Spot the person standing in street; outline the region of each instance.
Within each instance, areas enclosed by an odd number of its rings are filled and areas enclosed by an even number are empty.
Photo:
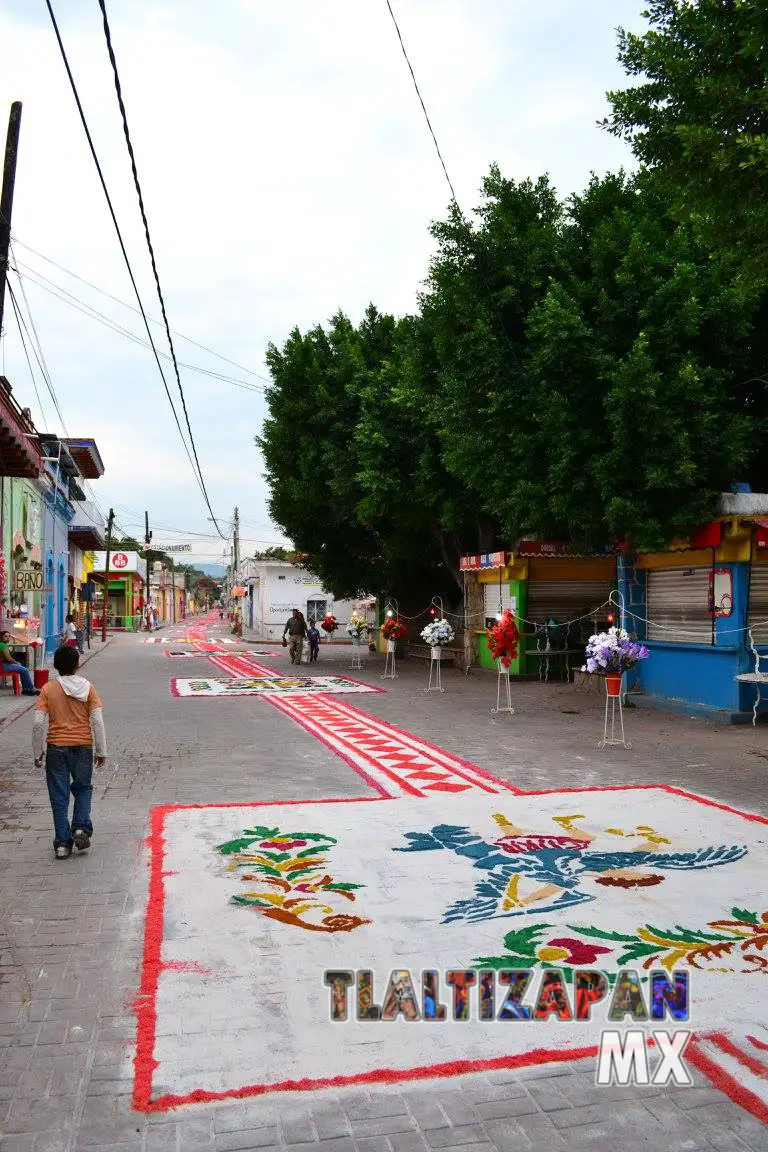
[[[61,635],[62,643],[67,646],[77,648],[77,631],[73,614],[68,614],[65,620],[65,624]]]
[[[34,686],[33,680],[28,669],[23,665],[14,661],[10,646],[13,641],[12,633],[4,630],[0,635],[0,666],[3,672],[19,674],[23,695],[36,696],[40,693]]]
[[[94,760],[97,768],[104,766],[106,759],[106,741],[101,700],[96,690],[86,678],[77,674],[80,658],[76,648],[61,646],[54,654],[54,666],[60,678],[43,686],[35,711],[33,730],[33,753],[36,767],[41,768],[45,759],[46,778],[54,824],[54,852],[57,859],[69,858],[73,846],[80,852],[89,849],[93,832],[91,817],[92,779]],[[69,793],[75,798],[71,826],[69,820]],[[47,745],[44,749],[46,717],[48,722]]]
[[[315,620],[312,618],[310,627],[308,631],[308,637],[310,649],[310,662],[314,662],[318,659],[320,639],[320,633],[317,628]]]
[[[306,623],[302,614],[298,609],[293,609],[292,615],[285,626],[284,636],[288,641],[288,648],[292,664],[301,664],[303,642],[307,635]]]

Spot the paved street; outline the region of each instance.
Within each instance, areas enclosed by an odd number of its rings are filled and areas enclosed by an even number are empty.
[[[659,784],[714,799],[727,810],[703,808],[701,839],[706,845],[706,821],[730,818],[736,830],[742,810],[768,817],[768,747],[764,728],[732,728],[646,711],[625,712],[632,750],[595,748],[603,726],[603,696],[591,689],[552,683],[512,684],[515,716],[490,716],[496,693],[494,676],[443,671],[445,695],[424,694],[428,669],[419,660],[400,663],[398,679],[382,681],[383,659],[365,655],[363,671],[351,671],[349,646],[323,646],[312,675],[348,676],[386,692],[298,697],[285,694],[268,703],[243,694],[226,699],[180,699],[168,690],[172,677],[194,685],[239,676],[249,680],[296,671],[275,644],[230,646],[224,656],[167,658],[167,651],[193,651],[180,624],[170,645],[122,634],[92,656],[85,670],[103,697],[109,749],[108,767],[94,782],[94,846],[84,857],[53,861],[48,793],[31,760],[31,714],[25,713],[0,730],[3,751],[0,779],[0,1143],[1,1152],[154,1152],[159,1149],[217,1152],[264,1148],[341,1152],[480,1152],[563,1149],[684,1152],[768,1149],[768,1130],[758,1117],[766,1053],[756,1045],[749,1065],[732,1056],[719,1083],[751,1087],[744,1109],[696,1069],[694,1088],[595,1088],[595,1057],[508,1066],[491,1050],[488,1066],[463,1076],[368,1078],[301,1091],[235,1092],[255,1082],[247,1045],[262,1040],[276,1071],[296,1067],[286,1080],[332,1078],[342,1053],[308,1050],[304,1067],[301,1036],[286,1036],[271,989],[299,959],[292,927],[245,910],[268,940],[261,967],[246,990],[237,965],[238,944],[228,956],[241,990],[222,1015],[226,986],[205,985],[200,999],[183,989],[199,988],[199,957],[216,955],[218,923],[208,912],[206,826],[195,853],[191,830],[209,811],[175,806],[259,805],[259,819],[271,811],[264,803],[373,798],[401,787],[369,753],[364,771],[357,719],[361,711],[415,737],[411,759],[432,745],[439,771],[401,774],[403,804],[428,805],[435,824],[485,801],[477,792],[492,792],[496,810],[506,812],[503,781],[524,792]],[[642,791],[616,794],[616,821],[630,817],[638,827],[661,820],[662,807],[645,808]],[[149,883],[165,886],[165,944],[145,930]],[[262,1008],[260,996],[275,1009],[274,1029],[246,1042],[250,1012]],[[194,897],[186,897],[184,868],[200,886],[199,930]],[[431,877],[454,863],[449,853],[430,853]],[[410,905],[399,903],[395,870],[389,905],[407,921]],[[765,842],[765,826],[752,822],[750,852]],[[412,1065],[421,1069],[421,1035],[432,1026],[421,1022]],[[343,963],[345,954],[336,934],[325,945]],[[393,868],[405,869],[415,858],[404,853]],[[746,995],[734,1015],[750,1017]],[[152,985],[152,954],[163,979]],[[364,1047],[349,1053],[366,1068]],[[144,1034],[136,1061],[137,1019]],[[379,804],[361,806],[372,821]],[[209,635],[227,635],[217,622]],[[762,983],[764,970],[745,978]]]

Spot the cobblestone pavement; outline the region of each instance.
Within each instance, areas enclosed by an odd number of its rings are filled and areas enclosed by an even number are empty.
[[[768,1149],[768,1129],[697,1074],[695,1088],[594,1088],[594,1060],[395,1085],[282,1094],[145,1115],[131,1108],[135,1015],[147,890],[147,814],[157,804],[365,796],[371,790],[344,762],[278,710],[243,699],[185,702],[169,696],[171,675],[195,676],[202,661],[176,662],[164,658],[164,645],[144,646],[138,637],[120,636],[92,658],[87,671],[104,699],[110,754],[108,767],[96,780],[94,807],[95,839],[90,855],[60,863],[52,860],[50,816],[43,776],[33,767],[30,749],[31,716],[25,713],[0,731],[0,846],[0,1149],[4,1152],[152,1152],[159,1150],[223,1152],[261,1148],[314,1152],[547,1152],[551,1150],[690,1152]],[[425,696],[426,666],[404,661],[385,695],[353,696],[354,704],[526,789],[664,782],[768,815],[766,729],[730,728],[639,710],[625,714],[634,749],[595,750],[602,727],[602,697],[569,685],[514,684],[515,716],[490,716],[496,692],[493,676],[444,671],[445,696]],[[342,646],[323,646],[317,670],[346,671],[351,653]],[[381,686],[381,660],[372,656],[364,676]],[[277,671],[288,671],[287,657],[270,661]]]

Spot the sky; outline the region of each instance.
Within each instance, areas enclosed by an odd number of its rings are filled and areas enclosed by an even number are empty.
[[[113,506],[120,529],[141,536],[146,509],[156,544],[189,543],[192,561],[215,563],[230,555],[233,508],[240,508],[242,555],[287,540],[269,517],[262,459],[254,443],[265,416],[266,348],[343,310],[356,322],[369,302],[399,315],[414,310],[432,252],[429,223],[446,215],[449,192],[384,0],[110,0],[108,13],[143,194],[177,357],[182,363],[232,378],[233,384],[185,367],[180,370],[192,430],[211,505],[225,539],[218,537],[187,459],[152,351],[93,317],[93,309],[146,344],[142,323],[43,0],[0,0],[0,135],[13,100],[24,104],[13,214],[13,256],[23,281],[9,278],[28,325],[30,313],[64,422],[60,421],[34,358],[36,396],[10,300],[6,300],[0,367],[21,406],[30,408],[38,430],[96,439],[106,470],[91,489],[102,510]],[[479,202],[478,189],[492,162],[514,180],[548,173],[563,197],[584,187],[591,173],[633,166],[628,148],[597,125],[607,111],[605,92],[628,82],[616,58],[617,26],[643,30],[641,0],[391,0],[459,203],[467,213]],[[97,0],[53,0],[54,10],[147,314],[160,317]],[[161,360],[182,426],[184,421],[172,366]],[[159,352],[169,353],[162,326],[151,324]]]

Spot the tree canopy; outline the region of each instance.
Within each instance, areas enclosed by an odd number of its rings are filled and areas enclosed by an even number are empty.
[[[722,252],[725,246],[746,277],[765,283],[768,246],[768,14],[763,0],[649,0],[647,14],[651,27],[643,36],[620,30],[619,59],[634,82],[629,88],[608,94],[613,110],[606,123],[613,133],[629,141],[639,161],[662,176],[676,218],[692,220],[712,250]]]
[[[584,191],[563,201],[546,177],[515,182],[491,166],[471,218],[455,206],[431,228],[436,247],[416,314],[398,319],[370,307],[359,324],[342,314],[306,333],[294,330],[282,348],[269,347],[268,417],[260,440],[271,494],[270,513],[336,595],[417,587],[444,594],[458,588],[457,560],[461,554],[511,547],[524,535],[566,539],[587,547],[614,543],[655,550],[703,525],[716,512],[718,495],[739,480],[763,487],[768,473],[768,287],[742,255],[767,240],[764,14],[747,0],[650,0],[651,31],[643,38],[621,32],[620,55],[629,73],[646,79],[625,93],[612,93],[611,130],[628,137],[643,163],[638,173],[594,176]]]

